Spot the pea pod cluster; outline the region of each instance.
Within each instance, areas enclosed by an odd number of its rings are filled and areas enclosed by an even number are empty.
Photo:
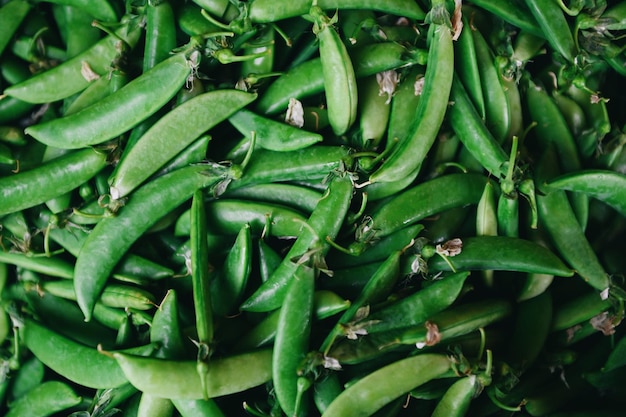
[[[616,1],[559,2],[551,0],[478,1],[368,0],[96,0],[5,0],[0,5],[0,415],[94,417],[301,416],[610,416],[623,414],[626,336],[622,325],[626,298],[624,244],[626,240],[626,103],[621,94],[625,69],[626,6]]]

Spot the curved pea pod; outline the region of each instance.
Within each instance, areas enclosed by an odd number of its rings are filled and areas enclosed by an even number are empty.
[[[204,399],[203,385],[196,369],[197,361],[178,361],[137,356],[113,351],[112,355],[128,380],[140,391],[159,397],[175,400],[198,399]],[[206,377],[206,387],[209,398],[219,397],[240,392],[264,384],[272,378],[272,350],[260,350],[227,357],[211,358]],[[246,371],[244,377],[242,370]]]
[[[282,305],[278,319],[273,351],[273,360],[272,379],[276,395],[281,407],[286,414],[292,416],[299,415],[302,410],[298,410],[298,372],[309,349],[309,341],[313,315],[315,280],[315,272],[313,268],[302,265],[296,269],[293,276],[288,284],[289,286]]]
[[[405,73],[397,88],[396,93],[392,96],[389,118],[389,125],[387,131],[387,146],[402,138],[406,137],[410,134],[411,125],[415,116],[415,111],[418,106],[422,91],[420,87],[423,80],[425,68],[420,65],[414,65]]]
[[[480,84],[484,98],[485,112],[485,124],[496,140],[500,143],[505,141],[510,125],[512,116],[508,100],[497,69],[494,55],[482,34],[477,30],[471,31],[473,37],[480,80]],[[480,113],[479,101],[476,106]],[[464,86],[470,91],[470,87]]]
[[[459,272],[435,281],[410,295],[370,314],[367,320],[371,320],[375,323],[367,326],[368,333],[373,333],[412,326],[422,323],[431,316],[449,307],[459,296],[463,288],[465,282],[469,276],[469,272]]]
[[[75,267],[74,281],[78,304],[89,321],[94,303],[98,298],[115,266],[135,241],[162,217],[190,198],[197,189],[212,186],[220,180],[219,176],[207,175],[203,166],[190,166],[172,172],[151,182],[137,190],[129,201],[115,217],[108,217],[99,222],[86,240],[77,259]]]
[[[20,0],[13,0],[3,5],[0,9],[0,27],[4,28],[0,37],[0,55],[4,51],[5,47],[9,44],[15,32],[28,14],[32,7],[32,6],[28,1]]]
[[[626,175],[618,172],[606,170],[581,170],[575,172],[564,174],[548,181],[546,185],[551,188],[571,191],[584,194],[601,201],[612,207],[624,216],[626,216]]]
[[[227,316],[237,312],[237,309],[242,300],[244,292],[246,288],[251,271],[252,253],[251,227],[246,223],[241,229],[233,245],[227,255],[221,270],[211,281],[211,289],[210,293],[212,298],[211,304],[216,315]]]
[[[230,190],[254,184],[277,182],[294,181],[323,180],[332,172],[343,170],[350,161],[350,149],[340,146],[311,146],[301,150],[286,152],[279,152],[264,150],[255,151],[255,155],[250,161],[241,179],[234,181],[228,186]]]
[[[454,50],[448,14],[444,4],[436,3],[428,14],[434,17],[428,32],[429,43],[428,62],[424,79],[424,85],[411,128],[411,134],[393,147],[391,154],[375,172],[368,178],[372,183],[393,181],[404,177],[415,171],[422,163],[433,144],[441,126],[448,106],[448,101],[454,73]]]
[[[114,70],[107,74],[102,76],[93,82],[74,99],[70,105],[66,109],[64,113],[65,116],[75,113],[93,104],[118,90],[129,81],[128,75],[124,72],[120,70]]]
[[[113,359],[103,355],[97,350],[83,345],[66,338],[34,321],[27,319],[23,331],[24,343],[33,354],[47,366],[60,375],[79,385],[91,388],[109,388],[119,386],[128,382],[121,370]],[[149,354],[154,348],[148,345],[130,350],[138,354]]]
[[[464,206],[478,203],[488,179],[484,176],[479,174],[450,174],[423,182],[393,197],[385,204],[381,206],[357,228],[357,241],[371,238],[372,234],[376,237],[384,237],[400,229],[432,215],[454,207]]]
[[[120,53],[121,45],[133,46],[138,42],[141,32],[141,28],[136,18],[128,21],[112,35],[107,36],[82,53],[55,67],[6,89],[4,93],[12,97],[31,103],[46,103],[60,100],[68,97],[85,89],[91,83],[82,73],[87,64],[89,69],[97,74],[103,75],[109,72],[111,63]]]
[[[362,378],[347,388],[334,399],[322,415],[326,417],[335,416],[364,416],[372,414],[393,400],[409,392],[419,386],[435,378],[441,377],[447,374],[451,367],[450,359],[446,355],[438,354],[422,354],[394,362],[379,369]]]
[[[314,248],[319,248],[315,256],[324,256],[331,246],[326,242],[327,238],[334,239],[342,226],[352,198],[353,189],[352,180],[347,176],[334,178],[328,187],[327,191],[321,199],[309,218],[298,237],[268,281],[264,283],[241,305],[240,309],[250,311],[270,311],[279,307],[286,293],[287,283],[293,276],[298,267],[297,261],[309,251]]]
[[[461,253],[448,259],[457,271],[472,270],[499,270],[552,274],[556,276],[569,277],[575,273],[563,263],[560,258],[543,246],[528,240],[501,236],[481,236],[462,238],[463,246]],[[450,271],[450,266],[439,256],[435,256],[429,259],[428,266],[430,272]]]
[[[425,14],[418,4],[411,1],[403,0],[395,0],[382,3],[374,0],[360,1],[351,0],[347,1],[329,0],[321,0],[316,3],[322,10],[353,9],[370,9],[406,17],[412,19],[422,20]],[[267,23],[285,19],[292,17],[306,15],[309,11],[311,6],[314,2],[310,0],[298,0],[294,1],[277,3],[270,0],[257,0],[250,5],[249,16],[252,21],[258,23]]]
[[[536,20],[543,34],[552,48],[560,54],[571,63],[575,63],[575,58],[578,54],[577,46],[575,42],[570,28],[563,11],[558,3],[552,1],[538,0],[525,0],[526,5]]]
[[[314,209],[322,195],[321,193],[313,189],[298,185],[278,183],[270,183],[266,184],[257,184],[232,190],[228,190],[223,196],[225,198],[232,198],[257,201],[261,203],[270,201],[274,203],[291,207],[301,212],[310,214]]]
[[[537,205],[540,223],[550,237],[559,253],[577,273],[590,285],[600,291],[604,291],[609,287],[610,281],[608,275],[602,266],[580,226],[564,191],[560,190],[555,190],[545,195],[537,195]]]
[[[270,114],[275,114],[287,109],[291,98],[301,99],[324,92],[324,81],[321,62],[320,58],[314,58],[294,67],[275,80],[260,97],[256,104],[256,110],[261,113]],[[356,77],[360,78],[388,70],[425,62],[424,50],[411,50],[395,42],[382,42],[367,45],[350,50],[350,55]]]
[[[562,304],[555,307],[553,317],[551,324],[551,331],[555,332],[568,329],[580,324],[608,311],[612,308],[612,302],[608,299],[603,299],[600,295],[595,292],[590,292],[572,298]]]
[[[395,87],[398,81],[398,75],[395,71],[391,70],[379,74],[361,79],[358,85],[359,95],[358,103],[359,125],[361,139],[359,147],[365,149],[377,149],[387,129],[391,107],[391,97],[395,91]]]
[[[118,284],[108,284],[103,290],[99,300],[106,306],[120,308],[130,308],[140,310],[148,310],[155,306],[154,295],[141,288]],[[50,281],[41,284],[42,291],[67,299],[76,300],[76,296],[74,292],[74,285],[71,280],[63,280],[61,281]]]
[[[345,45],[342,41],[337,31],[333,26],[333,19],[328,18],[319,7],[313,6],[309,13],[316,20],[313,30],[319,40],[319,50],[324,82],[324,89],[328,111],[329,123],[334,133],[339,136],[345,134],[356,120],[358,99],[356,77],[352,62]]]
[[[491,13],[521,29],[536,36],[544,37],[542,29],[533,15],[528,8],[522,2],[495,2],[488,0],[476,0],[471,3]]]
[[[223,199],[207,202],[206,207],[206,214],[208,223],[207,228],[210,233],[218,234],[237,235],[243,226],[248,224],[255,235],[261,235],[264,231],[270,235],[280,237],[289,237],[298,236],[301,228],[301,222],[306,221],[306,217],[298,211],[276,204],[234,199]],[[185,212],[180,217],[176,225],[176,235],[189,235],[189,212]]]
[[[73,265],[58,257],[34,257],[27,254],[8,252],[0,249],[0,262],[7,264],[14,265],[28,270],[55,277],[71,279],[73,275]]]
[[[134,127],[165,105],[181,88],[191,72],[191,66],[185,54],[179,53],[169,58],[130,82],[119,90],[96,103],[78,112],[71,115],[28,127],[25,132],[44,144],[56,147],[68,149],[79,148],[101,143],[114,138]],[[117,123],[111,124],[111,120]]]
[[[229,121],[242,135],[249,136],[251,131],[256,132],[256,144],[262,148],[275,151],[291,151],[305,148],[316,143],[320,142],[324,139],[320,134],[309,132],[305,130],[255,114],[247,109],[241,109],[228,118]]]
[[[57,196],[73,190],[90,179],[106,165],[106,155],[88,148],[56,158],[35,168],[13,175],[0,178],[0,215],[11,213],[40,204]],[[56,186],[50,187],[50,181],[54,181]]]
[[[460,80],[455,76],[452,83],[451,96],[450,98],[453,103],[450,107],[448,114],[450,123],[453,129],[463,144],[467,149],[480,163],[487,171],[498,178],[502,178],[506,176],[506,163],[509,159],[506,153],[482,121]]]
[[[111,198],[118,199],[127,195],[164,165],[168,161],[186,148],[202,134],[254,100],[256,95],[237,90],[224,90],[211,91],[197,96],[185,102],[163,116],[146,132],[124,157],[122,161],[117,168],[110,183]]]
[[[82,401],[82,397],[78,396],[70,386],[64,383],[57,381],[47,381],[33,389],[17,400],[11,403],[9,410],[4,417],[19,417],[23,416],[36,417],[45,417],[79,405]]]
[[[454,45],[456,57],[455,64],[455,69],[456,73],[466,88],[479,115],[484,119],[486,118],[485,101],[483,95],[476,51],[476,47],[473,34],[474,30],[465,30],[460,31],[462,32]],[[469,28],[470,26],[465,15],[463,15],[463,28]]]
[[[480,392],[481,385],[476,375],[470,375],[462,377],[451,385],[440,400],[430,417],[453,417],[466,415],[469,410],[472,399]]]

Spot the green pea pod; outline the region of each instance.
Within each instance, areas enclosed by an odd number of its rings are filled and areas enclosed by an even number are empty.
[[[495,188],[491,182],[487,182],[482,195],[477,207],[476,224],[476,233],[480,236],[494,236],[498,234],[498,224],[499,224],[496,211],[495,194]]]
[[[66,56],[70,58],[74,57],[87,50],[101,38],[101,29],[92,25],[94,17],[86,11],[70,5],[58,5],[52,9],[54,13],[62,13],[65,21],[64,25],[67,28],[65,37],[66,51]]]
[[[87,64],[93,72],[102,75],[108,73],[111,64],[120,53],[120,44],[125,44],[131,47],[137,43],[141,32],[141,28],[136,19],[127,21],[115,34],[106,37],[82,53],[53,68],[6,89],[5,94],[30,103],[46,103],[60,100],[68,97],[85,89],[91,82],[81,74]]]
[[[356,77],[353,65],[345,45],[333,25],[333,19],[328,18],[320,7],[314,5],[308,13],[315,19],[314,32],[318,39],[323,78],[330,125],[334,133],[339,136],[345,134],[356,120],[358,99]]]
[[[517,238],[519,235],[519,197],[516,191],[511,196],[507,196],[505,193],[501,193],[498,199],[497,212],[498,230],[500,235]]]
[[[418,20],[424,19],[425,14],[418,4],[411,1],[401,0],[388,1],[383,3],[372,0],[363,1],[347,0],[340,1],[336,0],[319,0],[315,3],[323,10],[352,9],[370,9]],[[249,16],[252,21],[258,23],[267,23],[298,16],[306,15],[314,2],[311,0],[299,0],[279,3],[269,0],[257,0],[250,5]]]
[[[573,191],[578,193],[582,193],[608,204],[624,216],[626,216],[626,175],[617,172],[605,170],[580,170],[580,171],[564,174],[548,181],[547,186],[558,189]]]
[[[236,90],[217,90],[202,94],[191,99],[180,105],[162,117],[143,135],[137,143],[124,158],[115,171],[111,184],[111,194],[113,198],[118,199],[127,195],[168,161],[188,146],[202,134],[230,116],[230,115],[254,100],[256,95]],[[213,109],[208,115],[204,112],[209,108]],[[170,140],[175,133],[177,141]]]
[[[18,0],[13,0],[3,5],[0,9],[0,25],[3,29],[2,33],[0,36],[0,54],[2,54],[5,48],[10,42],[14,34],[22,22],[28,14],[32,7],[28,1]]]
[[[470,375],[462,377],[451,385],[440,400],[430,417],[458,417],[465,416],[469,410],[473,398],[477,395],[480,390],[480,383],[476,375]]]
[[[210,399],[194,400],[173,399],[171,400],[175,407],[182,417],[225,417],[225,416],[215,401]]]
[[[55,277],[71,279],[73,275],[73,266],[66,261],[58,257],[34,257],[27,254],[0,251],[0,262],[12,265],[15,265],[28,270]]]
[[[495,2],[488,0],[478,0],[471,2],[475,5],[485,10],[521,29],[536,36],[544,37],[542,29],[533,15],[528,8],[522,2]]]
[[[567,329],[589,320],[594,317],[611,309],[611,301],[600,297],[596,292],[589,292],[572,298],[562,304],[555,307],[553,318],[551,325],[551,331],[555,332]]]
[[[154,315],[150,329],[150,341],[159,345],[158,349],[155,353],[155,357],[178,359],[184,357],[186,350],[180,324],[178,300],[176,290],[170,289],[167,293]]]
[[[90,319],[93,306],[104,287],[111,272],[122,257],[137,239],[157,221],[189,198],[198,188],[209,187],[219,181],[220,176],[206,175],[202,166],[191,166],[174,171],[147,184],[136,191],[131,199],[116,216],[103,219],[99,222],[86,240],[77,259],[75,267],[74,281],[78,303],[85,315],[86,320]]]
[[[68,339],[32,320],[27,320],[24,327],[24,343],[29,350],[47,366],[60,375],[79,385],[91,388],[109,388],[119,386],[128,381],[113,359],[103,355],[97,350],[80,344]],[[153,350],[153,346],[146,346],[127,351],[139,354],[148,354]]]
[[[374,312],[366,319],[375,322],[367,327],[368,333],[375,333],[405,327],[413,326],[422,323],[431,316],[449,307],[459,296],[463,288],[463,286],[470,274],[467,272],[459,272],[435,281],[426,286],[422,289]]]
[[[281,407],[286,414],[292,416],[300,415],[302,411],[296,408],[298,393],[297,381],[299,377],[298,371],[309,349],[309,339],[313,316],[315,280],[314,269],[303,265],[296,269],[290,283],[282,305],[278,319],[276,335],[274,344],[272,378],[276,395]]]
[[[358,104],[359,124],[361,139],[359,144],[359,148],[366,149],[377,149],[379,144],[387,130],[391,108],[391,97],[395,90],[395,85],[389,90],[385,91],[386,87],[381,84],[386,82],[388,77],[390,83],[395,84],[397,73],[391,69],[390,71],[367,77],[361,80],[358,85],[359,95]]]
[[[498,178],[504,178],[506,175],[506,163],[509,159],[506,153],[482,121],[460,80],[456,76],[452,82],[451,96],[451,100],[454,104],[450,107],[448,115],[453,129],[463,144],[467,149],[480,163],[485,169]]]
[[[288,108],[290,98],[300,99],[324,92],[324,81],[321,60],[316,57],[292,68],[273,82],[262,95],[256,104],[256,108],[259,113],[270,114],[276,114]],[[373,75],[380,72],[419,63],[423,64],[426,59],[422,50],[410,50],[396,42],[381,42],[367,45],[350,50],[351,61],[357,78]]]
[[[103,304],[110,307],[125,308],[130,308],[140,310],[147,310],[152,308],[155,304],[153,295],[142,288],[128,286],[121,284],[109,284],[103,289],[100,299]],[[41,285],[42,291],[67,299],[76,300],[76,296],[74,290],[74,283],[70,280],[63,280],[61,281],[49,281],[45,282]]]
[[[261,235],[265,231],[271,236],[286,237],[297,236],[301,227],[300,222],[307,221],[305,217],[299,212],[277,204],[231,199],[212,200],[206,204],[206,216],[208,220],[208,232],[217,234],[237,235],[245,224],[250,226],[252,234]],[[176,234],[181,236],[189,234],[189,212],[184,212],[180,217],[176,225]],[[269,225],[269,230],[264,229]]]
[[[242,109],[229,117],[229,121],[242,135],[249,136],[251,131],[256,132],[256,144],[265,149],[276,151],[291,151],[305,148],[309,146],[322,141],[323,137],[319,134],[306,131],[293,126],[260,116],[246,109]]]
[[[322,194],[315,190],[305,187],[297,185],[277,183],[269,183],[267,184],[258,184],[232,190],[228,190],[223,196],[225,198],[231,198],[257,201],[260,203],[272,201],[274,203],[287,206],[295,209],[300,212],[310,214],[314,209]]]
[[[461,80],[467,91],[478,113],[484,121],[486,119],[485,99],[483,93],[478,59],[475,42],[473,34],[474,30],[470,30],[464,29],[461,33],[454,46],[456,55],[455,66],[455,70],[457,75]],[[466,28],[470,27],[469,23],[465,15],[463,15],[463,27]]]
[[[203,135],[179,153],[157,172],[153,175],[156,177],[164,175],[175,170],[189,165],[203,163],[206,159],[208,146],[211,139],[210,135]],[[115,177],[115,171],[110,175]]]
[[[448,13],[443,2],[434,2],[430,14],[432,22],[429,28],[429,44],[428,63],[425,75],[424,86],[416,112],[411,135],[403,139],[392,149],[391,154],[375,172],[369,178],[371,183],[392,181],[407,176],[416,170],[421,164],[432,146],[443,121],[446,112],[454,71],[454,50]]]
[[[203,347],[198,349],[209,348],[213,342],[214,333],[213,318],[213,298],[209,278],[209,274],[208,243],[206,237],[207,231],[203,190],[199,189],[194,192],[192,200],[191,215],[190,247],[191,251],[190,259],[191,265],[192,287],[196,329],[198,336],[198,344]],[[199,353],[199,359],[204,360],[208,358],[201,357]]]
[[[22,416],[39,417],[46,417],[78,405],[82,402],[82,397],[78,396],[70,386],[64,383],[57,381],[47,381],[35,388],[18,400],[12,403],[6,417],[18,417]]]
[[[573,271],[566,266],[557,256],[543,246],[528,240],[501,236],[464,237],[462,252],[448,259],[457,271],[470,270],[501,270],[551,274],[566,277],[573,275]],[[435,256],[429,259],[428,267],[430,272],[443,271],[449,271],[450,267],[446,261],[439,256]]]
[[[196,361],[177,361],[137,356],[114,351],[112,355],[128,380],[140,391],[159,397],[175,400],[182,399],[202,399],[204,395],[201,381],[196,369]],[[218,397],[236,393],[264,384],[271,379],[272,371],[272,350],[261,350],[232,356],[211,359],[206,377],[206,386],[209,398]],[[245,378],[240,372],[245,369]]]
[[[148,70],[167,58],[173,49],[177,46],[176,41],[176,31],[174,11],[169,1],[166,0],[153,3],[149,1],[146,6],[146,28],[143,67],[144,72]]]
[[[234,244],[228,253],[220,272],[211,282],[211,292],[213,312],[220,316],[227,316],[236,313],[238,307],[242,300],[244,292],[246,288],[251,271],[252,249],[251,227],[246,223],[241,229],[238,234]]]
[[[307,221],[307,227],[303,227],[302,231],[277,269],[272,275],[269,280],[264,283],[239,307],[243,310],[252,311],[270,311],[279,307],[286,293],[286,285],[298,268],[298,260],[313,248],[319,248],[318,256],[324,256],[329,249],[329,245],[326,241],[327,238],[334,239],[338,233],[343,223],[351,201],[353,189],[352,180],[347,176],[333,178],[324,195]]]
[[[451,364],[450,360],[446,355],[438,354],[422,354],[394,362],[370,373],[345,389],[328,407],[322,415],[323,417],[338,416],[364,416],[372,414],[394,399],[403,395],[415,388],[435,378],[441,377],[450,371]]]
[[[488,179],[480,174],[450,174],[426,181],[392,197],[387,203],[381,206],[357,228],[357,240],[371,239],[372,233],[377,237],[384,237],[408,225],[413,224],[427,217],[450,208],[479,203],[483,190]]]
[[[571,63],[575,63],[575,58],[578,54],[577,47],[570,28],[563,11],[557,2],[542,0],[524,0],[527,6],[536,20],[543,33],[543,37],[545,37],[552,48],[560,54]]]
[[[597,257],[579,224],[565,191],[556,189],[544,195],[537,195],[537,207],[541,226],[551,238],[557,250],[568,263],[589,285],[600,291],[606,290],[610,283],[609,277]],[[549,161],[555,159],[544,156],[545,161],[540,164],[539,170],[555,170],[553,165],[548,166]],[[540,176],[545,174],[537,174]]]
[[[119,90],[96,103],[72,115],[28,127],[25,131],[39,141],[48,145],[66,149],[79,148],[101,143],[114,138],[129,130],[157,111],[174,96],[186,81],[191,71],[191,67],[184,53],[179,53],[162,62],[127,84]],[[111,124],[110,120],[115,120],[116,124]]]
[[[72,190],[91,178],[106,165],[106,155],[91,149],[85,149],[65,155],[45,163],[38,167],[13,175],[0,178],[0,215],[6,214],[34,206]],[[51,180],[55,182],[55,187],[50,187]]]
[[[12,377],[12,382],[9,394],[9,404],[23,396],[43,382],[45,369],[43,363],[33,356],[20,364],[20,367],[16,374]]]
[[[396,92],[392,98],[389,119],[389,126],[387,132],[387,146],[393,144],[395,140],[406,137],[411,133],[411,126],[421,95],[421,91],[416,88],[416,83],[423,79],[425,69],[420,65],[414,65],[406,72],[397,88]]]
[[[116,91],[128,82],[128,75],[122,71],[118,70],[112,70],[109,74],[101,76],[100,78],[94,81],[84,90],[80,94],[66,109],[64,113],[65,116],[75,113],[93,104]]]
[[[474,42],[477,62],[485,108],[485,124],[494,137],[499,143],[503,143],[509,131],[512,115],[509,107],[509,103],[499,76],[494,55],[482,34],[477,30],[471,31]],[[466,84],[468,91],[472,90]],[[476,106],[479,111],[480,113],[480,107]]]
[[[79,9],[93,16],[93,18],[103,22],[118,22],[118,17],[114,7],[110,3],[108,0],[97,0],[93,1],[89,0],[38,0],[40,1],[71,6]]]

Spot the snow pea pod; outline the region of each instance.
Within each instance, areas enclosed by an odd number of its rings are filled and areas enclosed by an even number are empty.
[[[136,19],[128,21],[112,35],[107,36],[82,53],[53,68],[6,89],[5,94],[30,103],[46,103],[61,100],[85,89],[91,83],[82,74],[85,62],[95,74],[106,74],[110,69],[110,65],[120,53],[120,45],[124,44],[132,47],[137,43],[142,30]]]
[[[35,168],[13,175],[0,178],[0,215],[6,214],[29,208],[72,190],[90,179],[106,165],[106,154],[90,149],[85,149],[56,158]],[[50,186],[52,180],[55,184],[54,188]]]
[[[5,47],[9,44],[15,32],[29,12],[32,6],[28,1],[20,0],[13,0],[3,5],[0,9],[0,25],[3,29],[0,38],[0,55],[4,51]]]
[[[479,65],[473,33],[475,31],[464,29],[461,33],[455,44],[455,69],[457,76],[461,79],[463,84],[467,90],[469,95],[481,118],[485,119],[486,114],[485,105],[485,100],[481,86],[481,82],[478,64]],[[463,27],[466,28],[470,27],[467,18],[463,14]]]
[[[66,149],[79,148],[101,143],[111,139],[129,130],[154,113],[172,98],[184,84],[192,70],[185,53],[179,53],[158,64],[153,68],[127,84],[119,90],[96,103],[78,112],[71,115],[28,127],[25,131],[39,141],[48,145]],[[116,120],[112,125],[111,120]]]
[[[309,341],[313,315],[315,280],[314,269],[301,264],[295,271],[292,277],[279,314],[273,352],[272,378],[277,399],[286,415],[293,416],[300,415],[302,411],[297,409],[298,401],[298,372],[309,349]]]
[[[151,343],[155,343],[159,346],[154,356],[159,357],[173,359],[180,359],[186,354],[185,343],[181,329],[179,315],[179,309],[177,291],[170,289],[162,301],[154,315],[150,329],[150,339]]]
[[[510,159],[502,147],[487,128],[476,110],[460,80],[455,76],[452,83],[451,96],[451,100],[453,103],[449,110],[448,116],[453,129],[463,144],[467,149],[480,163],[485,169],[498,178],[502,178],[506,176],[506,162]]]
[[[8,252],[2,250],[0,253],[0,262],[12,265],[15,265],[25,269],[44,274],[55,277],[71,279],[73,275],[73,266],[63,259],[56,257],[34,257],[27,254]]]
[[[101,76],[100,78],[94,81],[84,90],[72,102],[66,109],[64,113],[65,116],[75,113],[93,104],[116,91],[128,82],[128,75],[124,72],[120,70],[112,70],[109,74]]]
[[[337,31],[333,26],[333,19],[328,18],[319,6],[313,6],[309,13],[315,20],[313,30],[318,39],[321,65],[324,82],[324,89],[328,110],[329,122],[334,133],[339,136],[345,134],[356,120],[358,99],[356,77],[352,62],[345,45],[342,41]]]
[[[551,47],[571,63],[575,63],[575,58],[578,54],[577,47],[564,13],[557,2],[546,0],[525,0],[526,5],[534,17]]]
[[[33,389],[17,400],[11,403],[9,410],[4,417],[19,417],[23,416],[36,417],[46,417],[78,405],[82,402],[82,397],[78,396],[70,386],[60,381],[47,381]]]
[[[469,375],[460,379],[449,387],[444,395],[439,401],[435,409],[430,417],[461,417],[466,415],[469,410],[472,399],[479,393],[481,387],[477,375]]]
[[[148,2],[146,6],[146,25],[145,42],[143,64],[143,71],[145,72],[168,57],[172,50],[177,46],[176,41],[176,30],[174,12],[173,8],[168,0],[164,0],[156,2]]]
[[[364,9],[375,10],[395,15],[417,20],[424,20],[425,14],[418,4],[412,1],[402,0],[395,0],[383,2],[372,0],[317,0],[317,6],[324,10],[351,9]],[[256,0],[250,4],[249,16],[252,21],[258,23],[267,23],[307,14],[314,2],[309,0],[282,1],[278,2],[270,0]]]
[[[320,192],[306,187],[290,184],[272,183],[266,184],[258,184],[232,190],[228,190],[223,196],[225,198],[238,198],[257,201],[260,203],[270,201],[274,203],[291,207],[303,213],[310,214],[314,209],[322,195]]]
[[[626,216],[626,175],[618,172],[606,170],[582,170],[565,174],[549,180],[546,185],[554,188],[582,193],[608,204],[624,216]]]
[[[126,252],[139,237],[162,217],[191,197],[198,188],[210,187],[220,180],[220,176],[208,175],[204,172],[206,168],[201,166],[190,166],[172,172],[149,183],[137,190],[129,201],[115,217],[108,217],[99,222],[86,240],[77,259],[74,278],[77,300],[88,321],[90,319],[93,306],[103,289],[112,270]]]
[[[146,393],[142,393],[137,412],[137,417],[173,417],[174,407],[171,400],[166,398],[157,397]]]
[[[292,278],[294,273],[298,268],[297,260],[313,248],[319,248],[318,256],[324,256],[331,246],[326,242],[327,238],[334,239],[342,226],[352,198],[353,188],[351,179],[347,176],[335,178],[330,184],[327,191],[321,199],[304,226],[297,239],[291,247],[281,263],[269,280],[264,283],[239,307],[243,310],[252,311],[270,311],[277,308],[281,305],[287,289],[286,283]]]
[[[156,396],[174,400],[183,399],[202,399],[204,395],[201,381],[196,369],[196,361],[177,361],[144,357],[117,352],[113,352],[112,356],[117,362],[127,379],[140,391]],[[272,366],[272,350],[260,350],[231,356],[211,359],[206,377],[206,387],[209,398],[223,396],[243,391],[263,384],[271,380]],[[244,376],[242,370],[246,371]]]
[[[174,399],[171,400],[175,407],[182,417],[225,417],[225,416],[217,404],[212,400],[210,399],[194,400]]]
[[[546,248],[534,242],[528,240],[503,236],[480,236],[463,238],[463,248],[460,254],[448,259],[454,266],[457,271],[470,270],[500,270],[552,274],[556,276],[568,277],[573,275],[573,271],[564,264],[556,255]],[[429,259],[428,267],[431,272],[450,270],[450,266],[440,256],[435,256]]]
[[[486,0],[476,0],[471,3],[481,8],[488,11],[517,27],[536,36],[544,37],[543,32],[537,21],[526,5],[518,1],[513,1],[505,2]]]
[[[121,284],[108,284],[103,290],[100,299],[103,305],[111,307],[124,308],[130,308],[140,310],[148,310],[155,306],[154,296],[144,289]],[[76,300],[76,296],[74,290],[74,285],[71,280],[63,280],[61,281],[48,281],[41,284],[42,290],[56,296],[72,300]]]
[[[405,359],[399,360],[370,373],[347,388],[334,399],[322,415],[323,417],[338,416],[366,416],[371,415],[388,403],[421,385],[435,378],[441,377],[447,374],[451,366],[450,359],[444,354],[421,354]]]
[[[117,168],[111,183],[111,196],[116,199],[126,196],[168,161],[188,146],[202,134],[230,116],[230,115],[254,100],[256,95],[237,90],[216,90],[199,95],[185,102],[163,116],[146,132],[124,157]],[[171,137],[177,137],[174,142]]]
[[[446,209],[478,203],[488,179],[480,174],[449,174],[419,184],[391,198],[386,204],[382,205],[357,228],[357,241],[370,239],[373,233],[375,237],[384,237],[400,229]]]
[[[410,136],[398,139],[402,140],[392,148],[391,154],[375,172],[370,176],[369,181],[373,183],[393,181],[407,176],[414,172],[421,164],[432,146],[443,121],[447,108],[454,71],[454,51],[449,16],[443,1],[434,1],[429,15],[432,21],[428,31],[429,49],[423,90],[417,108]]]
[[[33,354],[47,366],[62,376],[73,382],[89,388],[109,388],[119,386],[128,381],[116,363],[114,359],[103,355],[97,350],[83,345],[66,338],[36,322],[31,320],[26,320],[23,331],[25,345]],[[138,354],[149,354],[154,348],[149,345],[131,350]]]
[[[265,149],[276,151],[291,151],[305,148],[323,140],[322,135],[304,130],[291,125],[260,116],[246,109],[242,109],[231,116],[228,120],[242,134],[248,136],[252,130],[256,133],[256,144]]]

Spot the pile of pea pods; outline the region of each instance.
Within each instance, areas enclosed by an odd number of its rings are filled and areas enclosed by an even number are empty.
[[[0,414],[9,417],[162,417],[535,416],[602,417],[623,415],[626,404],[626,336],[623,329],[626,259],[626,2],[614,0],[430,0],[0,0]]]

